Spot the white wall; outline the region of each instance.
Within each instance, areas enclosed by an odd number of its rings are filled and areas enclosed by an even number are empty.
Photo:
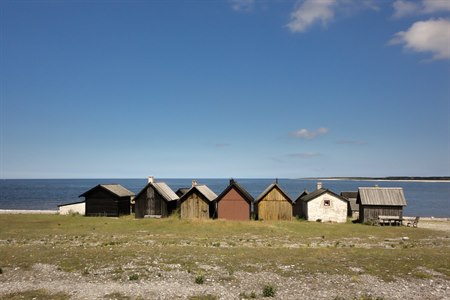
[[[68,205],[59,206],[59,214],[62,215],[68,215],[72,213],[77,213],[81,215],[85,215],[85,202],[81,202],[83,203],[68,204]]]
[[[347,202],[328,193],[326,193],[306,203],[306,208],[307,210],[306,215],[308,221],[315,221],[319,219],[323,222],[334,222],[345,223],[347,220]],[[325,199],[330,201],[330,206],[325,206],[324,203]]]

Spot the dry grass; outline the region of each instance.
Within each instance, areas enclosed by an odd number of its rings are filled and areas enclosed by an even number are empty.
[[[189,272],[193,275],[207,273],[210,268],[221,268],[228,272],[221,280],[239,280],[232,275],[237,271],[258,272],[269,270],[283,276],[294,276],[298,274],[319,273],[356,275],[363,273],[378,276],[388,280],[398,276],[424,278],[418,267],[440,273],[446,279],[450,278],[449,238],[448,233],[419,228],[395,227],[376,227],[357,224],[328,224],[300,221],[263,222],[253,221],[246,222],[181,220],[174,218],[154,220],[148,219],[137,220],[131,217],[117,218],[90,218],[78,216],[38,215],[0,215],[0,266],[5,274],[9,268],[20,267],[26,269],[37,263],[57,265],[62,271],[77,272],[86,275],[99,271],[116,280],[126,279],[135,274],[140,280],[161,275],[160,272],[176,270]]]

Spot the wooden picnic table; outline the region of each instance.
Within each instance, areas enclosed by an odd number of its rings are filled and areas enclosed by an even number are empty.
[[[378,217],[378,221],[380,225],[398,226],[402,225],[403,218],[399,216],[393,216],[381,215],[379,216]]]

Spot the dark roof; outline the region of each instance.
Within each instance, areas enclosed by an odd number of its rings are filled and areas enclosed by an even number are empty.
[[[216,201],[220,201],[232,188],[236,189],[239,194],[243,197],[243,199],[249,203],[253,202],[255,200],[254,199],[242,186],[238,184],[235,180],[231,179],[230,182],[230,183],[226,189],[217,197]]]
[[[297,198],[295,202],[298,203],[296,202],[301,200],[300,199],[304,197],[310,193],[305,189],[304,190]]]
[[[85,203],[85,201],[79,201],[77,202],[67,203],[59,205],[57,206],[60,207],[72,205],[78,204]]]
[[[306,202],[310,201],[326,193],[330,194],[344,201],[348,202],[348,199],[345,198],[327,189],[322,188],[316,190],[301,198],[301,201]]]
[[[263,199],[272,189],[278,189],[286,199],[292,203],[294,202],[291,199],[276,182],[271,184],[256,198],[255,203],[256,201],[256,203]]]
[[[205,185],[194,185],[182,196],[180,198],[180,202],[182,202],[186,199],[193,193],[196,191],[197,191],[202,195],[204,196],[206,200],[210,202],[214,201],[217,197],[217,196],[210,188]]]
[[[345,198],[350,199],[356,199],[357,197],[358,192],[356,191],[343,191],[345,192],[341,192],[340,195]]]
[[[353,211],[359,211],[359,204],[358,204],[356,199],[352,198],[348,200],[350,205],[350,209]]]
[[[118,184],[100,184],[87,191],[79,196],[80,197],[85,197],[92,192],[97,189],[102,189],[107,191],[112,194],[117,196],[120,197],[134,196],[134,193],[130,191],[122,186]]]
[[[191,188],[179,188],[175,193],[180,197],[187,193],[190,189]]]
[[[407,206],[403,191],[403,188],[394,188],[367,187],[363,187],[358,190],[357,204],[370,205],[395,206]]]
[[[143,193],[151,186],[167,201],[175,201],[179,199],[177,195],[166,183],[162,182],[149,182],[136,196],[135,198],[137,198]]]

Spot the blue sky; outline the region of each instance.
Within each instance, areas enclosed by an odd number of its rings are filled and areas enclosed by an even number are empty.
[[[136,178],[151,175],[164,178],[247,177],[380,176],[400,175],[425,176],[450,174],[450,4],[446,1],[356,1],[348,0],[300,1],[217,0],[209,1],[0,1],[1,158],[0,178]]]

